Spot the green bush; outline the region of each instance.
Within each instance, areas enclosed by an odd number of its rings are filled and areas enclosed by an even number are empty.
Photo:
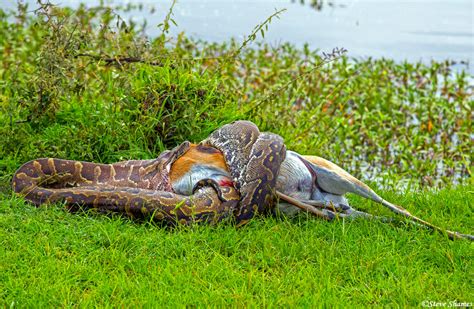
[[[127,159],[150,158],[184,140],[198,141],[221,125],[236,119],[246,119],[256,122],[261,128],[281,134],[290,148],[303,153],[320,155],[332,160],[364,180],[377,180],[387,186],[397,185],[401,182],[433,186],[462,182],[471,176],[471,165],[473,88],[468,81],[470,77],[466,72],[453,72],[449,61],[427,65],[419,63],[398,63],[385,59],[358,60],[342,55],[322,56],[306,47],[300,50],[288,44],[278,46],[256,43],[258,34],[268,26],[270,18],[256,28],[241,46],[234,42],[219,44],[195,41],[182,34],[175,38],[168,37],[167,32],[173,20],[169,15],[162,26],[163,34],[152,40],[143,37],[139,26],[125,22],[109,8],[101,7],[86,9],[82,6],[75,10],[44,5],[33,14],[28,14],[26,7],[20,7],[14,16],[5,12],[0,12],[0,52],[2,56],[0,91],[0,176],[4,187],[14,171],[21,163],[37,157],[56,157],[105,162]]]

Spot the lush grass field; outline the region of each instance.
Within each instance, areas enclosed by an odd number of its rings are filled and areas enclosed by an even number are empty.
[[[122,219],[86,214],[71,215],[58,207],[38,208],[26,205],[19,198],[8,198],[0,202],[0,226],[2,233],[1,241],[0,298],[5,306],[15,304],[21,307],[50,307],[75,305],[88,306],[148,306],[185,304],[202,305],[322,305],[378,305],[419,306],[425,300],[473,302],[473,245],[466,241],[451,241],[441,235],[408,226],[361,220],[353,222],[324,222],[311,217],[301,216],[295,219],[261,218],[240,229],[229,226],[196,226],[187,228],[165,229],[149,223],[137,223]],[[474,204],[474,194],[464,187],[432,194],[385,195],[391,199],[405,205],[415,213],[442,226],[450,226],[463,232],[472,229],[472,210],[466,210]],[[362,200],[356,200],[354,205],[368,207]]]
[[[150,306],[183,304],[232,305],[421,305],[423,301],[474,303],[472,244],[466,241],[450,241],[444,236],[408,225],[364,220],[328,223],[303,215],[296,218],[257,218],[240,230],[232,226],[162,228],[151,222],[136,222],[117,217],[105,217],[89,213],[69,214],[59,205],[35,208],[12,194],[9,182],[15,170],[26,161],[43,156],[102,162],[154,157],[186,139],[198,142],[219,126],[236,119],[247,119],[284,137],[289,149],[326,157],[379,188],[382,196],[409,209],[412,213],[442,227],[472,234],[474,195],[472,180],[472,122],[473,90],[468,73],[451,71],[451,63],[396,63],[390,60],[359,60],[338,54],[323,56],[317,52],[285,45],[274,47],[256,43],[252,34],[243,46],[233,42],[219,45],[192,41],[183,35],[172,39],[166,34],[172,20],[163,21],[163,35],[151,41],[143,40],[138,28],[119,21],[109,9],[74,10],[43,9],[30,16],[22,7],[13,16],[0,12],[0,305],[25,307],[80,306]],[[391,215],[359,197],[349,196],[354,206],[376,214]]]

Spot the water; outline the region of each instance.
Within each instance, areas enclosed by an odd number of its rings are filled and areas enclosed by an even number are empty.
[[[347,0],[333,1],[337,4],[333,7],[326,6],[322,11],[315,10],[306,5],[301,5],[298,0],[294,3],[288,0],[182,0],[175,5],[174,18],[178,25],[170,30],[173,35],[183,31],[192,36],[204,40],[221,42],[233,37],[241,39],[252,31],[253,27],[267,18],[277,9],[287,8],[280,19],[274,20],[265,36],[265,41],[275,45],[288,41],[300,46],[307,42],[311,48],[329,51],[336,47],[346,47],[349,56],[362,58],[373,57],[383,57],[401,61],[420,61],[428,62],[432,59],[441,61],[448,59],[458,62],[457,68],[466,69],[474,75],[474,41],[473,0],[397,0]],[[159,33],[156,25],[161,22],[169,7],[171,1],[141,0],[143,1],[115,1],[114,3],[142,2],[146,8],[152,5],[157,9],[155,13],[144,12],[124,13],[126,17],[139,21],[145,19],[148,24],[146,31],[148,35],[153,36]],[[75,6],[80,2],[72,0],[61,0],[61,5]],[[85,0],[88,5],[98,4],[98,0]],[[4,6],[13,6],[12,0],[4,0]],[[469,61],[470,65],[460,63]],[[26,2],[34,4],[35,0]]]

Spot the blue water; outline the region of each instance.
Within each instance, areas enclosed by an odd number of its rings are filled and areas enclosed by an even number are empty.
[[[298,0],[294,4],[289,0],[181,0],[175,5],[174,18],[178,25],[170,30],[173,35],[183,31],[196,38],[211,41],[224,41],[232,37],[240,39],[251,32],[255,25],[264,20],[277,9],[287,8],[280,19],[274,20],[264,40],[275,45],[288,41],[300,46],[307,42],[311,48],[329,52],[334,46],[347,48],[349,56],[365,58],[370,57],[384,57],[398,60],[423,61],[451,59],[458,62],[469,62],[471,65],[458,64],[458,68],[466,68],[469,72],[474,73],[474,43],[473,0],[447,0],[443,1],[421,0],[335,0],[336,6],[317,11],[306,5],[301,5]],[[171,1],[141,0],[143,1],[128,1],[133,3],[140,2],[146,7],[156,6],[156,13],[142,12],[125,13],[126,17],[139,21],[146,19],[148,25],[146,31],[150,37],[159,33],[156,25],[162,21]],[[60,5],[76,6],[79,2],[71,0],[61,0]],[[98,4],[97,0],[86,0],[87,5]],[[1,0],[7,6],[12,4],[12,0]],[[115,1],[114,3],[127,3],[127,1]],[[32,3],[36,1],[26,1]]]

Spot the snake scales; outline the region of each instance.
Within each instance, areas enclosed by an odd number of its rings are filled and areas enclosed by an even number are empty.
[[[104,211],[118,212],[134,217],[143,217],[152,216],[158,220],[164,220],[170,223],[208,222],[213,223],[232,216],[238,224],[244,224],[258,212],[263,212],[274,204],[273,192],[280,166],[285,157],[286,150],[282,138],[272,133],[261,133],[253,123],[240,121],[217,130],[203,143],[203,147],[211,146],[222,150],[234,183],[223,185],[211,179],[202,179],[196,183],[191,195],[184,195],[173,192],[170,176],[170,172],[174,162],[186,153],[190,148],[190,143],[186,142],[152,160],[133,160],[110,164],[104,164],[47,158],[30,161],[20,167],[13,177],[13,189],[34,204],[64,202],[69,209],[79,205]]]
[[[170,223],[217,222],[229,217],[242,226],[258,213],[264,213],[274,207],[276,194],[280,199],[279,208],[284,210],[285,202],[289,202],[293,210],[295,205],[329,221],[337,217],[354,218],[358,217],[373,218],[372,215],[351,208],[343,195],[350,192],[372,200],[405,217],[415,223],[446,234],[451,238],[466,238],[474,241],[474,236],[442,229],[413,215],[405,209],[383,199],[367,186],[333,163],[315,156],[302,156],[286,149],[281,136],[261,131],[252,123],[247,121],[238,121],[219,128],[197,146],[186,142],[152,160],[133,160],[110,164],[101,164],[49,158],[33,160],[20,167],[13,177],[13,189],[27,200],[37,205],[45,203],[62,202],[71,210],[80,205],[106,212],[118,212],[134,217],[149,217]]]

